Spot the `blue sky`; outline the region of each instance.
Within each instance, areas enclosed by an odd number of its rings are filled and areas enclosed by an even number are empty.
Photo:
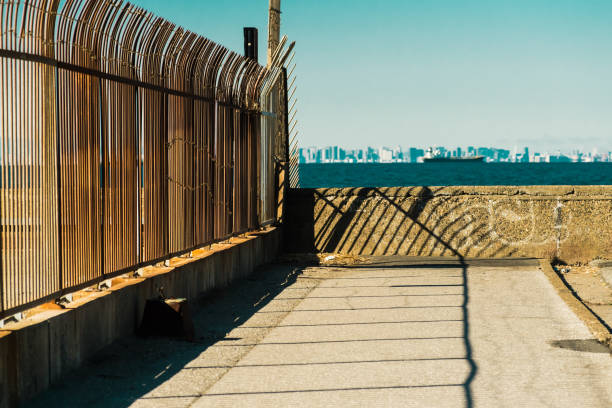
[[[575,149],[612,151],[612,0],[488,0],[389,0],[382,2],[359,0],[282,0],[282,32],[297,42],[298,112],[301,145],[386,146],[472,145],[514,148],[526,146],[540,150]],[[238,52],[242,52],[242,26],[258,26],[260,39],[260,62],[265,62],[265,43],[267,36],[267,0],[187,1],[136,0],[134,2],[176,23],[210,38]]]

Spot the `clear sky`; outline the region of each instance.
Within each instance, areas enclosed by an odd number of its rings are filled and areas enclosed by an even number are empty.
[[[301,145],[339,145],[347,147],[380,146],[488,146],[569,151],[574,148],[612,150],[612,0],[411,0],[368,1],[364,0],[282,0],[281,32],[297,42],[298,112]],[[259,30],[261,64],[265,62],[268,0],[172,0],[135,0],[134,2],[174,22],[223,44],[234,51],[243,52],[242,26],[256,26]]]

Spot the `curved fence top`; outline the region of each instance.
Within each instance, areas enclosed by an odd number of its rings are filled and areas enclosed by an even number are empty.
[[[154,15],[142,8],[120,0],[29,0],[3,0],[0,4],[0,49],[14,57],[28,58],[33,57],[111,76],[139,82],[141,86],[148,85],[211,100],[216,99],[220,102],[244,109],[258,109],[262,81],[268,70],[255,62],[205,38]]]
[[[269,69],[216,43],[122,0],[0,0],[0,319],[96,283],[272,223],[277,221],[278,151],[285,137],[285,106],[280,63]],[[275,61],[281,61],[282,47],[278,48]]]

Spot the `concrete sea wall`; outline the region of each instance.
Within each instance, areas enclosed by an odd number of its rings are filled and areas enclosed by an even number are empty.
[[[112,287],[108,290],[75,296],[76,300],[64,309],[50,308],[18,323],[11,324],[0,330],[0,407],[13,407],[30,398],[56,381],[65,373],[76,368],[102,348],[119,338],[133,334],[141,321],[146,299],[158,298],[161,287],[166,296],[184,298],[191,302],[204,292],[224,287],[234,280],[248,276],[258,265],[271,262],[277,257],[281,242],[280,229],[273,229],[251,234],[243,238],[232,238],[231,243],[214,245],[211,249],[194,251],[193,258],[176,258],[171,260],[169,268],[161,266],[145,268],[142,277],[129,279],[115,279]]]
[[[285,252],[332,252],[359,255],[399,255],[432,256],[459,255],[473,257],[517,257],[558,258],[567,262],[586,261],[597,257],[612,258],[612,186],[454,186],[448,187],[349,188],[301,189],[292,190],[288,196],[285,229]]]

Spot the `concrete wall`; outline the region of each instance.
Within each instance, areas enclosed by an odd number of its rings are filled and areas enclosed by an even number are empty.
[[[193,301],[200,293],[227,286],[233,280],[247,276],[259,265],[273,261],[277,256],[281,243],[280,230],[274,229],[250,235],[245,238],[233,238],[231,244],[220,244],[213,246],[212,251],[204,250],[195,251],[193,259],[176,258],[171,261],[170,267],[147,267],[142,278],[132,279],[117,279],[110,290],[90,293],[69,305],[66,309],[43,311],[19,323],[9,325],[0,330],[0,407],[12,407],[30,398],[50,385],[68,371],[77,367],[99,350],[118,338],[133,334],[141,321],[146,299],[158,297],[158,288],[163,287],[167,297],[183,297]]]
[[[285,251],[290,252],[332,252],[365,255],[460,255],[474,257],[521,257],[558,258],[569,262],[590,260],[598,256],[612,258],[612,186],[532,186],[528,187],[502,186],[478,187],[433,187],[306,189],[292,190],[289,195],[285,231]]]

